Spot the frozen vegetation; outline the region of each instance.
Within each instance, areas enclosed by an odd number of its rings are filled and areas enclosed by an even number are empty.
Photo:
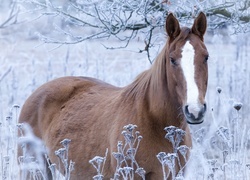
[[[150,66],[147,52],[137,53],[146,46],[143,38],[132,39],[130,43],[126,49],[107,50],[103,45],[111,47],[117,47],[121,46],[120,42],[114,38],[89,41],[84,41],[78,44],[59,46],[55,44],[43,43],[37,36],[41,29],[46,36],[52,29],[50,22],[44,19],[27,18],[27,11],[23,12],[22,6],[11,12],[8,10],[8,4],[2,1],[0,7],[0,23],[5,21],[11,13],[14,18],[0,28],[0,46],[1,50],[0,63],[0,175],[1,179],[20,179],[17,158],[20,163],[23,172],[21,178],[25,179],[27,171],[31,174],[31,179],[38,179],[44,176],[43,163],[40,156],[44,150],[40,141],[30,133],[29,127],[24,126],[17,123],[20,109],[27,97],[38,87],[48,81],[58,77],[71,75],[78,76],[91,76],[118,86],[124,86],[132,81],[141,72]],[[193,149],[173,145],[173,151],[170,155],[163,152],[158,154],[159,166],[162,164],[164,176],[167,178],[175,170],[171,167],[171,158],[179,158],[174,154],[177,150],[190,151],[191,155],[187,165],[186,179],[211,179],[245,180],[250,179],[250,147],[249,134],[250,136],[248,117],[250,110],[250,98],[249,94],[250,86],[250,40],[249,32],[243,33],[235,33],[231,26],[220,29],[208,30],[205,40],[210,54],[209,65],[209,82],[207,96],[208,110],[204,124],[191,126],[193,141]],[[117,146],[117,152],[113,152],[113,156],[117,159],[117,170],[114,175],[120,174],[124,179],[133,177],[133,173],[140,173],[142,179],[145,172],[136,162],[135,156],[131,167],[126,169],[122,164],[126,164],[125,159],[120,159],[125,153],[118,148],[131,146],[125,139],[136,131],[129,132],[125,127],[124,138]],[[66,169],[65,179],[70,179],[70,174],[74,165],[73,160],[67,159],[67,152],[70,148],[70,141],[66,140],[62,142],[62,149],[57,150],[58,158],[58,163],[62,163]],[[97,170],[96,180],[102,178],[102,168],[105,164],[105,151],[90,161]],[[15,20],[16,11],[21,11],[20,17],[28,21],[15,25],[11,25]],[[54,170],[56,164],[50,164],[50,168],[55,179],[60,179],[60,175]],[[22,156],[17,157],[17,142],[22,144]],[[165,131],[175,136],[178,131],[173,126]],[[17,139],[17,131],[29,133],[26,137]],[[139,142],[143,133],[137,136],[133,134],[137,142],[135,149],[139,148]],[[164,34],[159,34],[160,44],[164,42],[166,38]],[[152,50],[152,57],[157,51],[160,45]],[[165,166],[169,166],[172,172],[166,172]],[[182,179],[181,171],[176,179]],[[28,151],[29,147],[33,147],[33,152]],[[175,138],[173,144],[177,143]]]

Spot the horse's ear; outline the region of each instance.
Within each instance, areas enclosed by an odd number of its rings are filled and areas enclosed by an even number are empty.
[[[170,39],[170,41],[174,40],[180,33],[180,26],[178,21],[171,12],[167,17],[166,22],[166,31]]]
[[[200,38],[203,42],[203,37],[206,31],[207,25],[207,21],[206,16],[202,11],[195,20],[192,28],[192,33],[193,33],[200,37]]]

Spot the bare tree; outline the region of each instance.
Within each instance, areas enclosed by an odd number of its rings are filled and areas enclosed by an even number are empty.
[[[53,24],[54,29],[64,36],[53,38],[50,36],[40,34],[41,39],[46,43],[53,43],[61,45],[66,44],[75,44],[90,39],[111,38],[111,37],[123,42],[124,44],[119,47],[107,47],[110,48],[119,48],[126,47],[132,39],[143,35],[145,46],[140,52],[146,51],[150,60],[149,48],[153,46],[157,40],[156,32],[164,26],[164,21],[166,16],[169,12],[173,12],[184,25],[188,25],[192,23],[193,18],[201,11],[205,12],[209,19],[209,29],[214,29],[229,25],[233,27],[233,33],[250,32],[250,1],[248,0],[237,1],[233,0],[220,0],[216,1],[202,0],[185,0],[181,1],[177,0],[71,0],[65,1],[39,0],[25,0],[21,3],[29,3],[38,8],[41,13],[39,17],[46,16],[60,19],[60,24],[56,23]]]

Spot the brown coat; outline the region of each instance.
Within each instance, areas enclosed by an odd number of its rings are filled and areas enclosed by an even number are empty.
[[[71,139],[69,154],[69,159],[75,162],[75,170],[72,172],[71,179],[75,180],[84,179],[91,179],[97,173],[88,161],[97,155],[104,156],[107,147],[110,151],[105,165],[104,176],[108,179],[113,177],[116,165],[116,161],[112,156],[111,152],[117,151],[116,142],[123,139],[121,133],[123,126],[131,123],[137,125],[141,135],[143,136],[136,158],[140,166],[146,170],[146,179],[150,179],[157,180],[163,178],[161,165],[155,156],[160,152],[172,152],[172,145],[163,137],[165,136],[164,127],[172,125],[184,129],[186,132],[184,143],[191,148],[191,139],[188,126],[183,115],[182,109],[186,94],[185,84],[180,72],[175,72],[169,61],[169,56],[171,48],[180,49],[182,44],[188,39],[193,42],[195,48],[205,48],[203,42],[204,26],[203,29],[194,30],[201,22],[205,21],[205,17],[203,13],[196,20],[192,29],[184,28],[180,29],[178,21],[171,15],[167,17],[166,28],[170,38],[150,69],[139,75],[134,82],[123,88],[119,88],[95,79],[86,77],[65,77],[54,80],[47,83],[38,88],[27,100],[22,109],[19,121],[29,123],[32,127],[36,136],[40,137],[44,142],[49,151],[49,156],[52,162],[58,162],[53,152],[61,147],[60,141],[66,138]],[[201,78],[197,79],[201,93],[200,98],[204,101],[207,79],[204,75],[205,79]],[[197,58],[202,58],[200,54]]]

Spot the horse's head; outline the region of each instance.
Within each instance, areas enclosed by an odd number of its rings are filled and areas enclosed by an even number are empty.
[[[203,41],[203,37],[206,30],[207,24],[206,17],[204,13],[200,13],[198,17],[195,20],[192,28],[180,28],[179,22],[172,14],[168,15],[166,22],[166,30],[169,37],[167,44],[166,58],[167,62],[166,61],[168,87],[171,92],[171,94],[175,94],[179,105],[181,105],[183,113],[188,123],[193,124],[198,124],[203,122],[203,118],[205,114],[206,110],[205,96],[207,88],[208,74],[207,59],[208,61],[208,53]]]

